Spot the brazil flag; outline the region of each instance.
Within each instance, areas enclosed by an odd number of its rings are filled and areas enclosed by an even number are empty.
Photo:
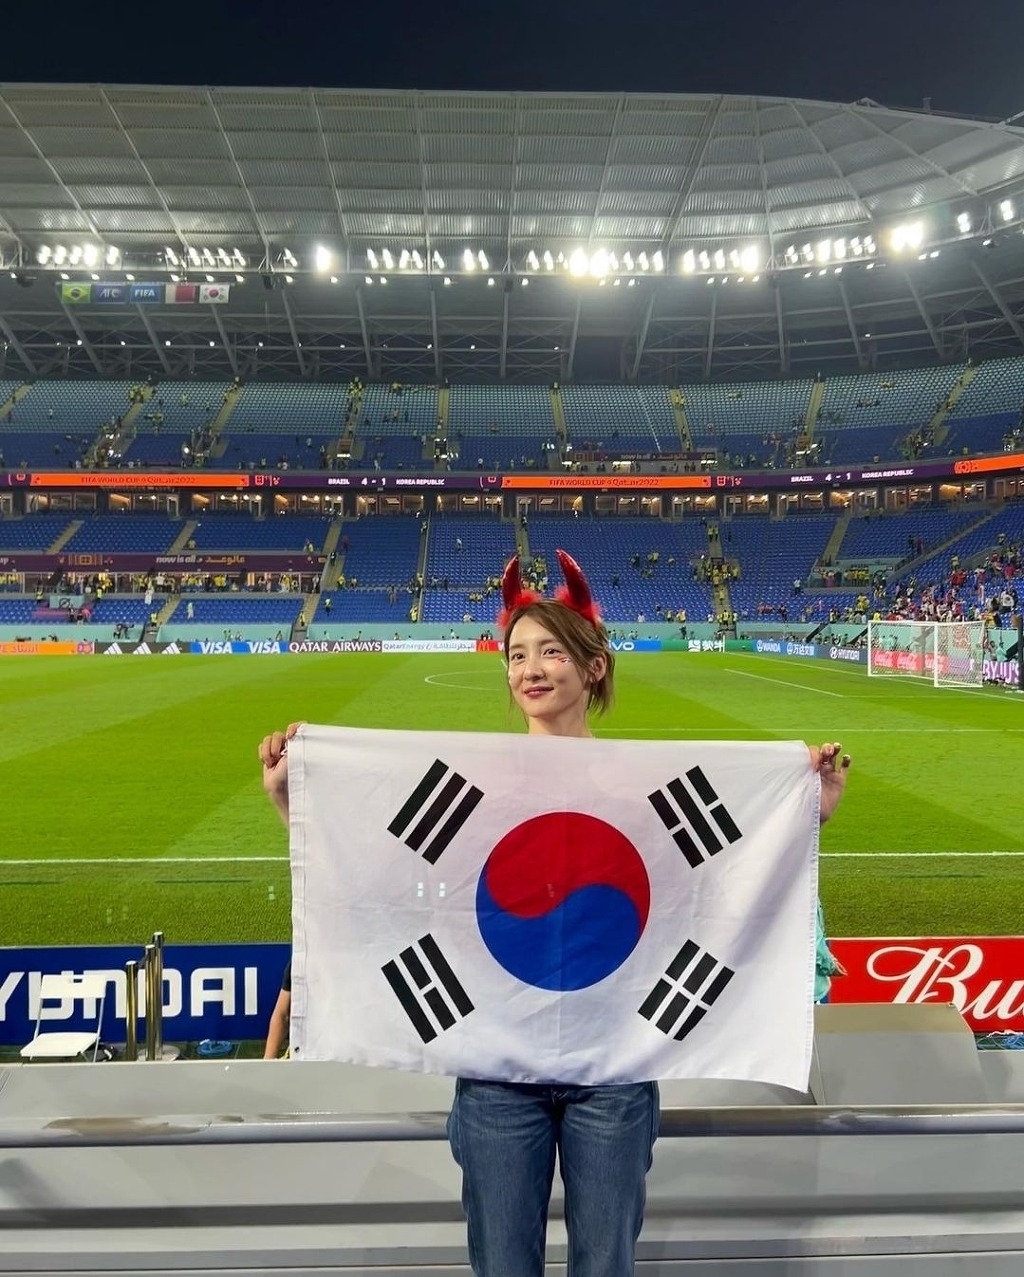
[[[63,282],[61,286],[61,300],[66,303],[73,304],[82,304],[90,301],[91,285],[86,283]]]

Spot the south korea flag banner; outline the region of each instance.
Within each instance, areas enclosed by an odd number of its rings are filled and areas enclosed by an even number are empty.
[[[802,743],[647,742],[461,733],[394,732],[304,726],[288,747],[294,938],[291,1038],[293,1056],[485,1079],[589,1085],[672,1078],[749,1079],[806,1090],[811,1055],[819,785]]]

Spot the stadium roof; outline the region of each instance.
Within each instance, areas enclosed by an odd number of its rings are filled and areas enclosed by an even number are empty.
[[[0,251],[8,274],[0,286],[0,328],[7,339],[5,371],[120,373],[126,360],[158,372],[234,370],[279,374],[486,377],[641,377],[673,380],[951,357],[1024,345],[1017,309],[1024,296],[1024,132],[1012,125],[855,104],[737,96],[495,93],[0,84]],[[123,281],[127,272],[138,280],[230,283],[230,302],[217,307],[68,306],[59,281]]]

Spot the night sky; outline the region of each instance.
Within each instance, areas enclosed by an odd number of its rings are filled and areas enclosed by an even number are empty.
[[[889,106],[919,107],[928,96],[935,111],[1004,119],[1024,109],[1024,3],[1011,0],[852,0],[709,1],[701,6],[685,0],[448,0],[364,4],[357,0],[187,0],[170,4],[112,1],[93,6],[57,2],[45,6],[9,5],[4,15],[0,81],[136,83],[551,91],[711,92],[801,97],[846,102],[868,97]]]

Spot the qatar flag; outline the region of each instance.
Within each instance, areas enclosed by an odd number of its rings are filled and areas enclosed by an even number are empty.
[[[819,785],[803,743],[647,742],[461,733],[393,732],[304,726],[289,746],[293,935],[292,1056],[498,1080],[592,1085],[664,1078],[733,1078],[806,1089],[811,1055]]]

